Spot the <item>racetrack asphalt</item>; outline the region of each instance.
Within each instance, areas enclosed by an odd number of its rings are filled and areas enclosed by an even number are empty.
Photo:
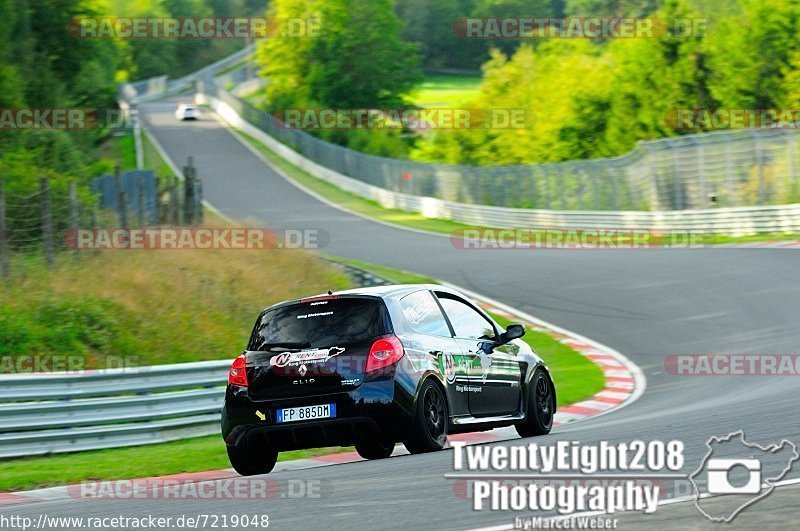
[[[787,438],[800,444],[800,377],[689,377],[666,374],[664,360],[670,354],[800,354],[800,253],[786,249],[708,248],[704,249],[476,251],[456,249],[447,237],[422,234],[371,222],[319,201],[292,185],[267,166],[220,123],[206,115],[199,122],[179,123],[174,117],[175,102],[145,104],[140,110],[150,132],[179,166],[192,155],[208,201],[227,216],[276,229],[323,229],[331,238],[323,252],[422,273],[472,290],[617,349],[639,365],[647,377],[647,390],[637,402],[617,412],[560,428],[535,441],[579,440],[584,442],[681,439],[685,444],[686,474],[697,468],[705,453],[708,438],[744,429],[749,440],[765,444]],[[451,451],[271,474],[276,481],[319,480],[323,488],[319,499],[229,500],[203,501],[175,500],[54,502],[2,511],[6,514],[94,515],[269,514],[271,526],[277,529],[464,529],[506,524],[527,513],[473,511],[470,502],[454,494],[454,481],[443,478],[453,467]],[[795,509],[776,513],[764,502],[746,509],[747,517],[728,526],[737,530],[760,519],[788,527],[799,519],[797,496],[784,496]],[[700,513],[687,510],[680,527],[711,528]],[[669,526],[669,519],[620,519],[634,528]],[[800,478],[800,465],[786,477]]]

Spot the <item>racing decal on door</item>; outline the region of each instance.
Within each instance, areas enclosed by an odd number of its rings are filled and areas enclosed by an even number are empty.
[[[270,359],[270,366],[283,368],[282,367],[324,363],[344,352],[346,348],[336,347],[332,347],[327,349],[319,349],[308,351],[285,353],[275,356]]]

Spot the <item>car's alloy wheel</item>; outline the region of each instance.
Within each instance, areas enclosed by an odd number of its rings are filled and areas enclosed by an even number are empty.
[[[527,437],[548,434],[552,428],[555,409],[555,393],[550,379],[544,370],[539,367],[534,374],[529,386],[526,417],[523,422],[514,426],[521,437]]]
[[[403,442],[410,453],[421,453],[441,450],[447,442],[448,418],[448,407],[444,395],[439,387],[432,380],[426,380],[423,384],[415,409],[415,415],[410,436]]]

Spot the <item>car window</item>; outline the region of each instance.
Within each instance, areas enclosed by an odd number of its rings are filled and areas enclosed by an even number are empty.
[[[342,299],[311,300],[266,311],[259,317],[247,349],[255,351],[264,349],[265,345],[272,343],[299,342],[308,342],[310,347],[321,348],[378,337],[391,332],[383,302],[373,298],[340,298]]]
[[[451,333],[442,313],[432,294],[426,290],[422,290],[403,297],[400,301],[401,309],[406,320],[411,328],[418,332],[438,336],[451,337]]]
[[[495,337],[496,333],[493,325],[472,307],[461,301],[451,298],[446,295],[441,295],[439,300],[455,331],[456,337],[478,339]]]

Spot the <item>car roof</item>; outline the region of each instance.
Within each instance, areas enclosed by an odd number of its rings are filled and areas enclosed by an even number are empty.
[[[335,296],[352,297],[372,297],[386,299],[398,299],[410,293],[424,289],[444,291],[460,295],[458,292],[445,286],[434,284],[393,284],[377,286],[356,288],[334,292],[330,296],[327,292],[297,299],[288,300],[269,307],[268,309],[294,304],[309,299],[331,297]]]

